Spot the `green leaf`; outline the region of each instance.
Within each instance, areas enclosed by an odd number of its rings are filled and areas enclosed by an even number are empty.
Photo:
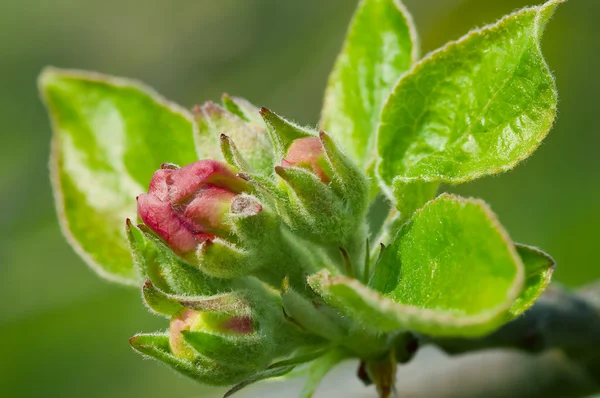
[[[452,42],[421,61],[397,83],[383,110],[378,135],[378,150],[380,159],[377,170],[381,179],[390,187],[396,178],[403,181],[430,181],[458,183],[509,170],[535,150],[550,130],[556,116],[557,96],[553,78],[541,53],[540,40],[545,26],[557,5],[565,0],[552,0],[541,6],[523,9],[502,19],[497,23],[472,32],[456,42]]]
[[[392,188],[396,209],[401,213],[398,222],[405,222],[412,216],[414,212],[422,207],[426,203],[434,198],[438,189],[439,184],[435,182],[412,182],[406,183],[399,180],[394,180]]]
[[[145,191],[154,172],[165,162],[188,164],[197,160],[193,145],[194,124],[191,115],[184,110],[168,102],[151,90],[133,81],[89,73],[48,68],[40,76],[39,87],[52,121],[53,137],[51,159],[51,176],[58,214],[64,234],[77,252],[95,271],[105,278],[127,284],[140,283],[126,244],[123,228],[124,219],[136,217],[136,196]]]
[[[347,333],[341,326],[339,321],[334,318],[336,314],[328,314],[326,306],[319,306],[297,293],[284,282],[284,286],[281,294],[283,306],[286,315],[290,320],[309,332],[315,334],[331,341],[339,341],[346,337]]]
[[[260,114],[260,109],[252,104],[248,101],[240,97],[230,96],[227,94],[222,94],[222,100],[223,106],[230,112],[236,115],[245,121],[256,127],[254,128],[266,129],[266,126]]]
[[[321,126],[339,142],[351,158],[365,168],[375,157],[375,133],[382,107],[392,88],[403,73],[407,71],[418,56],[418,47],[416,33],[410,16],[399,0],[363,0],[358,7],[348,32],[345,43],[331,73],[325,95]]]
[[[391,245],[384,250],[368,289],[357,281],[343,277],[331,277],[326,271],[309,277],[309,283],[331,304],[369,328],[381,331],[391,331],[397,329],[408,329],[432,335],[449,336],[478,336],[491,332],[506,321],[506,314],[522,290],[524,276],[523,265],[514,246],[491,212],[483,202],[444,194],[418,211],[410,222],[404,225]]]
[[[315,360],[311,365],[308,372],[308,376],[305,384],[300,394],[300,398],[311,398],[323,379],[332,368],[348,357],[349,356],[342,351],[338,350],[332,350],[330,352]]]
[[[555,263],[554,259],[544,252],[537,248],[520,244],[516,246],[525,268],[525,286],[519,297],[510,309],[510,317],[515,318],[522,314],[534,304],[537,299],[543,292],[549,284],[555,267]]]

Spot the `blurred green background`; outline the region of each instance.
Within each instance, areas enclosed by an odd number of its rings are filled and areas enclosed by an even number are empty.
[[[188,107],[208,99],[217,100],[222,92],[241,95],[306,125],[317,123],[323,88],[357,1],[345,0],[0,0],[0,202],[0,397],[210,397],[213,393],[151,361],[144,361],[129,348],[127,340],[133,333],[166,328],[166,322],[145,312],[136,290],[108,284],[97,278],[69,248],[60,233],[55,216],[47,169],[50,127],[36,91],[36,77],[44,65],[86,69],[143,80],[164,95]],[[542,247],[558,260],[557,280],[574,287],[600,276],[600,264],[594,249],[600,238],[600,137],[599,120],[600,0],[573,0],[560,8],[545,37],[543,48],[556,77],[560,93],[559,116],[556,127],[535,155],[513,172],[451,189],[488,200],[515,240]],[[417,23],[424,53],[528,3],[523,0],[405,0]],[[250,390],[246,396],[263,396],[256,390]]]

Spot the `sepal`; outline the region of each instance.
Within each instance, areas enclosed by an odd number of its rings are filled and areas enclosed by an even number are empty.
[[[231,205],[229,216],[229,221],[233,226],[233,230],[241,243],[242,241],[246,248],[258,251],[264,251],[264,247],[257,247],[268,244],[280,234],[279,230],[280,222],[279,216],[269,208],[264,206],[256,197],[246,194],[242,194],[235,198]]]
[[[259,369],[267,367],[271,359],[271,354],[273,350],[272,343],[262,336],[256,334],[244,335],[225,335],[213,333],[205,331],[188,331],[182,333],[184,341],[189,345],[197,352],[204,357],[219,363],[226,364],[236,364],[236,367],[252,369]]]
[[[364,173],[346,154],[342,152],[329,135],[321,130],[319,135],[322,146],[328,161],[334,173],[334,177],[331,182],[335,188],[347,203],[353,218],[363,218],[368,208],[371,186]]]
[[[165,293],[177,295],[205,296],[231,290],[232,286],[228,281],[211,277],[201,272],[198,268],[174,253],[148,228],[144,225],[136,226],[128,219],[126,225],[126,234],[128,238],[133,260],[143,276],[151,281],[153,285]]]
[[[252,259],[247,252],[224,240],[217,238],[213,240],[208,240],[199,246],[197,253],[197,260],[198,266],[205,274],[218,278],[233,278],[250,274],[253,270],[261,265]]]
[[[341,341],[348,333],[341,324],[343,320],[335,313],[331,311],[331,308],[317,302],[309,300],[298,293],[291,288],[287,279],[283,283],[281,294],[284,312],[287,319],[298,325],[303,329],[318,336],[330,341]]]
[[[231,366],[227,366],[204,359],[200,358],[192,362],[174,356],[169,347],[169,339],[168,335],[162,334],[139,334],[129,339],[129,341],[132,347],[141,354],[158,360],[166,364],[176,371],[196,380],[204,384],[216,386],[224,386],[236,384],[255,373],[247,369],[241,369]]]
[[[295,233],[309,240],[325,244],[338,244],[345,240],[352,231],[356,223],[355,219],[348,214],[343,202],[335,193],[330,186],[325,184],[312,172],[299,167],[287,167],[278,166],[274,170],[283,182],[282,188],[288,193],[288,200],[280,205],[279,209],[285,221]]]
[[[226,162],[231,166],[241,171],[249,172],[254,171],[250,165],[244,158],[229,136],[221,133],[220,140],[220,146],[223,157]]]
[[[157,314],[169,317],[173,316],[181,311],[184,307],[175,299],[174,299],[165,293],[156,288],[148,278],[142,287],[142,296],[145,303],[151,311]]]
[[[274,160],[272,148],[263,128],[255,123],[250,123],[237,115],[212,102],[206,102],[205,104],[194,108],[194,114],[199,130],[196,136],[196,146],[200,158],[206,158],[204,147],[215,147],[219,152],[220,144],[220,135],[225,134],[235,142],[239,151],[253,169],[261,173],[267,174],[271,172]]]
[[[314,134],[307,129],[300,126],[278,115],[265,107],[264,107],[260,109],[260,113],[267,127],[267,131],[276,155],[277,157],[282,158],[286,155],[287,150],[294,140],[309,137],[314,137]]]
[[[247,173],[241,172],[236,175],[250,184],[252,188],[252,193],[254,194],[262,200],[273,203],[281,202],[283,203],[287,200],[287,196],[277,185],[272,178],[253,173]]]

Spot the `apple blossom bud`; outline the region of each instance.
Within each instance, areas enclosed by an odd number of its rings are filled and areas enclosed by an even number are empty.
[[[210,160],[202,160],[178,169],[171,165],[166,165],[155,173],[150,184],[148,193],[138,196],[138,213],[141,219],[178,254],[184,255],[195,252],[200,243],[219,237],[225,238],[229,235],[231,228],[226,221],[226,216],[235,197],[246,190],[247,183],[236,176],[229,166],[221,162]]]
[[[328,164],[322,144],[319,138],[315,137],[307,137],[294,140],[288,149],[286,158],[282,162],[282,166],[293,166],[310,169],[316,174],[323,183],[329,183],[331,180],[331,168]]]
[[[317,136],[295,138],[290,143],[285,157],[281,162],[281,166],[275,167],[275,172],[279,177],[281,190],[287,193],[287,197],[279,201],[280,212],[293,231],[312,241],[340,247],[348,247],[361,228],[360,223],[367,209],[369,196],[368,183],[361,170],[347,157],[339,149],[328,135],[322,132]]]

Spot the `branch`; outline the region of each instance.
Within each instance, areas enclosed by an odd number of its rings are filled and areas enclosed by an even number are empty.
[[[576,292],[569,292],[555,285],[551,286],[532,308],[521,317],[511,322],[493,334],[481,339],[425,339],[424,342],[436,346],[453,357],[447,357],[434,350],[424,350],[429,359],[424,362],[418,358],[413,369],[405,368],[414,376],[407,380],[402,370],[398,376],[398,386],[399,396],[423,397],[505,397],[582,397],[600,391],[600,282]],[[431,356],[438,356],[434,362]]]

